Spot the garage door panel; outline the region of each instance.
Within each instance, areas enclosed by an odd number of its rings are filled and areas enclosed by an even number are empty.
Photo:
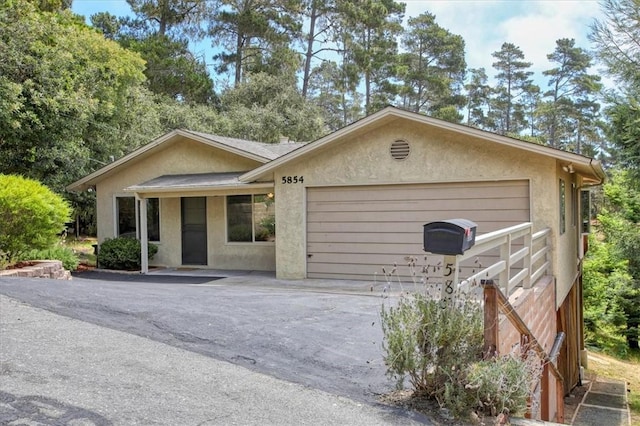
[[[315,222],[309,222],[307,228],[309,233],[319,232],[340,233],[346,232],[367,233],[371,233],[372,231],[385,232],[399,232],[414,233],[417,225],[423,226],[419,223],[415,222],[402,223],[400,222],[392,224],[384,222],[364,222],[360,223],[354,222],[347,223],[341,222],[330,222],[317,221]]]
[[[467,218],[478,224],[478,235],[525,222],[530,220],[529,203],[529,186],[527,181],[506,181],[442,184],[377,185],[373,186],[307,188],[307,276],[311,278],[337,278],[359,280],[372,280],[376,274],[380,279],[384,265],[389,271],[395,262],[401,265],[399,269],[401,278],[411,281],[405,259],[408,255],[418,257],[422,262],[425,254],[422,249],[423,225],[433,221],[454,218]],[[479,267],[472,263],[464,267],[470,276],[472,269]]]
[[[422,185],[405,185],[401,191],[394,188],[398,185],[387,185],[356,187],[341,187],[347,190],[337,192],[331,188],[310,188],[308,195],[308,202],[320,201],[324,202],[357,201],[365,202],[374,200],[383,201],[430,200],[446,200],[471,199],[478,196],[478,191],[482,190],[482,198],[505,198],[528,197],[528,185],[524,182],[513,182],[508,184],[492,183],[473,183],[433,184],[427,189]]]
[[[330,242],[341,243],[350,243],[354,244],[363,243],[377,243],[381,241],[393,241],[400,244],[407,243],[416,243],[416,240],[421,238],[421,236],[416,236],[415,229],[411,229],[412,232],[379,232],[375,233],[367,232],[341,232],[337,233],[319,232],[308,232],[307,242],[310,244],[315,243],[326,243]]]
[[[309,253],[314,253],[314,256],[322,253],[341,254],[350,254],[355,252],[363,254],[381,254],[396,255],[404,253],[410,254],[420,252],[423,245],[421,239],[414,238],[413,244],[399,243],[337,243],[333,242],[329,243],[308,243],[308,249]]]
[[[383,223],[392,224],[400,222],[407,222],[424,224],[430,221],[440,220],[448,218],[463,218],[474,217],[476,221],[494,220],[495,221],[510,221],[517,220],[529,211],[520,209],[516,210],[478,210],[469,205],[469,209],[459,210],[454,209],[448,210],[439,210],[430,212],[422,211],[395,211],[374,212],[366,211],[354,213],[355,212],[332,212],[308,213],[308,223],[319,222],[323,223],[332,222],[347,223],[356,221],[357,223],[368,222]]]
[[[309,211],[318,212],[358,212],[362,211],[381,212],[397,212],[398,206],[392,203],[380,201],[372,201],[334,201],[330,202],[326,201],[322,202],[317,201],[308,203]],[[472,207],[469,200],[462,200],[458,199],[448,200],[447,206],[451,209],[464,210],[472,209],[495,210],[499,210],[516,207],[523,209],[529,209],[529,201],[527,197],[520,197],[507,200],[503,198],[492,198],[474,199]],[[402,208],[406,211],[431,211],[439,209],[442,200],[410,200],[402,203]]]

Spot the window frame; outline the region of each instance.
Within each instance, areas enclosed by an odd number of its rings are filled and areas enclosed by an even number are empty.
[[[566,230],[566,187],[566,183],[564,179],[560,177],[559,182],[559,234],[561,235],[565,234]]]
[[[255,211],[256,197],[263,196],[272,199],[275,205],[275,200],[271,192],[267,193],[237,194],[225,195],[225,216],[224,220],[225,226],[225,243],[233,245],[252,245],[256,244],[261,245],[275,245],[275,233],[273,240],[256,240],[256,209]],[[243,197],[250,196],[251,214],[251,241],[231,241],[229,238],[229,228],[230,230],[229,221],[230,216],[229,213],[229,199],[233,197],[239,197],[239,196]],[[274,219],[275,217],[275,210],[274,212]]]
[[[140,238],[140,204],[141,200],[136,198],[137,197],[127,194],[114,194],[114,236],[117,238],[121,237],[119,219],[120,218],[119,199],[126,198],[130,198],[134,200],[135,220],[135,238],[139,240]],[[162,203],[161,198],[157,197],[143,198],[143,200],[148,203],[155,199],[158,203],[157,214],[158,239],[155,240],[150,238],[148,240],[149,242],[160,243],[162,238],[161,231],[161,207]],[[151,236],[152,234],[149,229],[151,222],[147,217],[147,235]],[[147,205],[147,215],[150,212],[149,205]]]

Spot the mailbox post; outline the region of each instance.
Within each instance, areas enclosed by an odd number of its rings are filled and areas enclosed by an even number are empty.
[[[449,302],[454,298],[459,281],[459,268],[457,256],[462,254],[474,245],[477,225],[472,221],[464,219],[452,219],[442,221],[432,222],[424,225],[424,251],[436,254],[440,254],[444,255],[443,266],[443,280],[441,292],[441,299]]]

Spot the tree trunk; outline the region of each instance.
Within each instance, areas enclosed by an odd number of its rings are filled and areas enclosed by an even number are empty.
[[[317,12],[315,1],[311,5],[312,8],[310,16],[310,29],[308,34],[307,43],[307,48],[305,56],[305,61],[303,78],[302,93],[303,98],[307,99],[307,95],[310,77],[310,73],[311,63],[313,56],[313,50],[315,26],[318,17]]]
[[[236,47],[235,70],[235,75],[234,86],[237,87],[241,81],[242,77],[242,53],[243,55],[242,46],[242,34],[237,34]]]

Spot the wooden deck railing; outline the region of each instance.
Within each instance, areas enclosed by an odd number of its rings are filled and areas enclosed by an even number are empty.
[[[444,257],[445,270],[451,272],[442,286],[442,298],[456,298],[455,292],[471,294],[481,290],[484,304],[485,320],[485,354],[496,354],[499,346],[499,313],[503,314],[519,333],[522,341],[527,343],[527,347],[535,352],[543,367],[540,383],[535,384],[541,392],[540,417],[544,420],[563,421],[564,416],[563,387],[564,380],[555,363],[557,355],[549,356],[509,301],[509,296],[518,286],[529,290],[545,275],[551,275],[551,263],[550,258],[551,248],[549,239],[551,232],[547,229],[534,233],[532,223],[524,223],[482,235],[476,239],[475,245],[461,255]],[[478,258],[489,260],[488,265],[474,268],[471,275],[463,279],[459,277],[464,265]],[[550,402],[552,396],[555,400],[556,412],[550,414]],[[555,378],[555,389],[550,385],[550,374]],[[453,286],[454,292],[446,291],[450,283],[458,283]],[[475,265],[482,263],[475,260]]]
[[[535,352],[543,365],[543,369],[539,385],[541,396],[540,412],[542,420],[564,422],[564,378],[555,364],[558,351],[564,337],[564,333],[558,335],[550,354],[547,353],[502,292],[492,280],[483,280],[482,284],[484,291],[484,322],[485,326],[484,341],[484,354],[495,353],[499,340],[499,312],[503,313],[524,339],[528,348]],[[556,413],[550,413],[549,401],[552,394],[556,402]],[[555,377],[555,390],[551,385],[549,379],[549,373]]]
[[[501,290],[507,297],[517,287],[530,288],[544,275],[550,273],[551,263],[548,255],[551,251],[548,239],[550,235],[550,229],[546,229],[533,234],[533,224],[528,222],[485,234],[476,238],[475,245],[461,255],[453,256],[445,256],[444,264],[451,263],[457,266],[456,271],[460,270],[459,265],[468,260],[473,259],[489,252],[498,250],[499,254],[493,263],[483,267],[472,275],[459,281],[457,275],[453,281],[459,283],[457,290],[464,293],[469,292],[472,286],[476,286],[481,280],[496,279]]]

